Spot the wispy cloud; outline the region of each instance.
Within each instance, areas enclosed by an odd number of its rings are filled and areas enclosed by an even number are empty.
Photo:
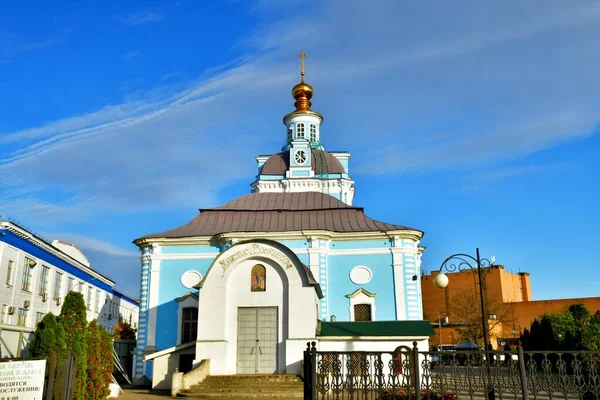
[[[156,22],[160,21],[164,18],[164,14],[155,12],[138,12],[123,19],[124,23],[129,26],[134,26]]]
[[[138,50],[131,50],[121,55],[121,59],[126,60],[131,59],[137,57],[140,53],[140,51]]]
[[[328,148],[342,147],[355,153],[353,174],[397,174],[407,170],[428,171],[451,167],[493,166],[592,133],[597,125],[600,90],[594,67],[600,59],[589,51],[588,42],[562,34],[564,28],[573,29],[600,19],[600,6],[595,2],[567,9],[550,7],[544,13],[529,4],[508,11],[474,1],[464,14],[449,6],[412,10],[392,1],[371,8],[358,1],[347,7],[310,8],[310,18],[302,14],[264,28],[250,39],[256,51],[224,66],[216,66],[209,75],[176,88],[159,86],[132,99],[91,112],[0,135],[0,144],[10,144],[15,150],[3,153],[0,165],[0,196],[10,198],[4,207],[15,212],[67,218],[71,214],[82,220],[100,210],[119,215],[123,210],[192,207],[216,201],[218,191],[236,181],[250,182],[254,177],[254,155],[278,149],[285,134],[279,118],[293,107],[288,88],[298,80],[296,49],[308,51],[307,76],[316,89],[313,108],[326,114],[323,136]],[[550,56],[529,42],[535,36],[570,54],[550,64],[543,61]],[[126,18],[130,26],[160,20],[162,14],[140,13]],[[496,173],[496,179],[513,174],[535,172],[515,169]],[[480,182],[460,190],[470,192],[482,190]],[[21,193],[20,198],[8,197],[8,193]],[[556,76],[571,77],[557,83]],[[485,125],[474,123],[485,116]],[[328,126],[330,115],[336,126]],[[575,62],[585,55],[586,63]]]
[[[59,44],[65,42],[69,34],[69,30],[64,30],[61,35],[35,39],[25,38],[9,32],[4,32],[0,31],[0,63],[6,63],[11,61],[15,57],[22,54],[43,50]]]
[[[484,181],[492,181],[505,179],[513,177],[533,174],[541,172],[554,167],[550,167],[542,165],[535,165],[530,164],[526,165],[516,165],[497,168],[494,168],[488,171],[481,172],[475,175],[474,178]]]

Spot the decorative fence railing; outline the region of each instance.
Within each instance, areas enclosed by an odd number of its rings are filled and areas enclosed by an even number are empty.
[[[437,400],[478,399],[500,400],[505,399],[567,399],[600,400],[600,353],[579,351],[551,352],[526,352],[519,346],[516,351],[457,351],[419,352],[414,342],[414,347],[401,347],[390,352],[318,352],[313,341],[304,354],[305,399],[316,400]]]

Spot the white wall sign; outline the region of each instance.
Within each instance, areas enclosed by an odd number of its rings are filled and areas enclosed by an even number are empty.
[[[276,260],[286,268],[292,268],[293,265],[290,259],[282,252],[272,247],[256,243],[252,243],[250,247],[245,247],[224,259],[219,261],[224,272],[235,260],[252,256],[263,255],[269,256]]]
[[[350,272],[350,278],[353,283],[358,284],[365,284],[370,282],[372,278],[372,273],[370,269],[364,266],[355,266]]]
[[[28,361],[18,361],[0,362],[0,398],[12,400],[38,400],[43,398],[44,379],[46,360],[30,360]]]

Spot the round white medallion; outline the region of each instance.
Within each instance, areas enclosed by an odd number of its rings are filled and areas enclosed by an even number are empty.
[[[202,277],[201,273],[198,272],[193,270],[189,270],[189,271],[184,272],[181,277],[181,284],[185,287],[191,289],[198,285],[201,281]]]
[[[372,278],[372,273],[370,269],[364,266],[355,266],[350,272],[350,277],[351,281],[355,284],[365,284],[370,282]]]

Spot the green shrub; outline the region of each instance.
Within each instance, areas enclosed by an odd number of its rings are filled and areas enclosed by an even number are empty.
[[[87,372],[87,383],[86,400],[103,400],[109,395],[109,385],[112,379],[112,370],[113,366],[112,351],[112,340],[109,334],[105,332],[103,327],[99,326],[95,319],[88,325],[87,342],[87,361],[88,365]]]
[[[64,355],[66,350],[65,333],[63,326],[58,323],[56,316],[51,313],[47,313],[37,325],[30,348],[30,354],[34,357],[48,357],[52,352],[56,352],[59,358]]]
[[[67,351],[69,351],[75,356],[77,371],[76,378],[74,384],[74,391],[73,398],[76,400],[85,400],[87,372],[87,333],[86,329],[87,325],[86,310],[83,294],[71,291],[66,295],[59,318],[59,322],[64,328],[66,345]]]

